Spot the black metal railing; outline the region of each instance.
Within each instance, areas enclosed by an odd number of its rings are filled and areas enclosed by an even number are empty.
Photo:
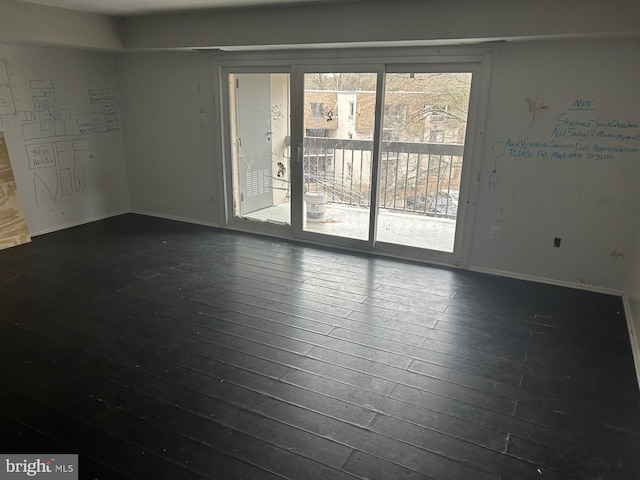
[[[379,206],[386,210],[416,213],[434,216],[456,217],[457,213],[458,197],[462,166],[463,144],[400,142],[383,142],[380,157],[379,196]],[[373,141],[363,140],[305,137],[303,162],[305,191],[319,191],[325,193],[328,203],[368,207],[370,203]]]

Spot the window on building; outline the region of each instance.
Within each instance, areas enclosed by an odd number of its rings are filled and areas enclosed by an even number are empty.
[[[440,143],[444,142],[444,131],[442,130],[431,130],[430,133],[430,142],[435,143]]]
[[[312,117],[317,119],[319,118],[323,118],[324,116],[324,105],[323,103],[315,102],[311,102],[310,107],[311,105],[311,113]]]
[[[306,129],[306,136],[309,137],[316,137],[325,138],[329,137],[329,130],[327,129]]]
[[[385,120],[395,122],[405,122],[407,115],[407,104],[385,104],[384,109]]]

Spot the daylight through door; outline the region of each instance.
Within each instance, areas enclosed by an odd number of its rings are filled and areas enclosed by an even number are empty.
[[[290,200],[291,196],[289,176],[290,147],[289,74],[281,73],[239,73],[229,75],[229,100],[231,147],[231,161],[233,184],[233,216],[240,218],[290,225]]]
[[[477,147],[479,137],[473,134],[479,83],[486,94],[486,82],[477,76],[482,62],[481,57],[466,56],[464,61],[451,60],[438,63],[427,60],[403,63],[330,61],[320,62],[278,63],[272,70],[256,61],[223,67],[226,143],[226,186],[225,209],[227,225],[246,230],[411,258],[458,264],[471,247],[463,227],[471,183],[467,157]]]
[[[472,74],[467,72],[441,73],[423,73],[407,71],[385,74],[385,86],[379,182],[377,241],[445,252],[453,252],[460,204],[463,156],[469,104]]]
[[[369,237],[369,225],[371,200],[372,156],[374,141],[374,129],[377,74],[369,72],[359,73],[352,72],[340,73],[304,73],[303,127],[304,131],[302,154],[304,204],[306,213],[303,219],[303,231],[367,241]]]

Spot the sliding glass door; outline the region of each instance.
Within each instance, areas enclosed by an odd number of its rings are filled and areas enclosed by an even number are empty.
[[[227,224],[247,230],[413,258],[456,264],[460,256],[460,233],[466,210],[470,177],[467,158],[470,150],[467,144],[473,128],[474,89],[479,63],[352,63],[313,64],[301,62],[276,71],[261,67],[223,68],[223,77],[227,140]]]
[[[352,72],[323,71],[302,73],[303,87],[303,97],[302,178],[304,209],[302,227],[305,232],[312,232],[338,237],[369,241],[372,176],[373,172],[372,164],[373,156],[377,73],[368,71],[362,72]]]
[[[383,128],[380,163],[377,241],[400,245],[453,253],[458,219],[465,139],[472,77],[471,72],[422,72],[405,69],[400,71],[386,72],[383,115]]]
[[[373,250],[386,243],[386,250],[401,252],[409,248],[435,251],[450,254],[454,252],[457,228],[461,221],[458,212],[460,206],[464,150],[472,77],[469,71],[434,71],[423,65],[405,66],[372,66],[362,72],[301,68],[302,136],[301,149],[303,208],[302,230],[334,239],[353,239],[365,241]]]

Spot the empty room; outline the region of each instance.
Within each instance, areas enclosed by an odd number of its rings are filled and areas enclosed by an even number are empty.
[[[0,0],[0,478],[120,479],[625,480],[640,478],[640,188],[640,4],[632,0],[541,0],[537,2],[486,0]]]

